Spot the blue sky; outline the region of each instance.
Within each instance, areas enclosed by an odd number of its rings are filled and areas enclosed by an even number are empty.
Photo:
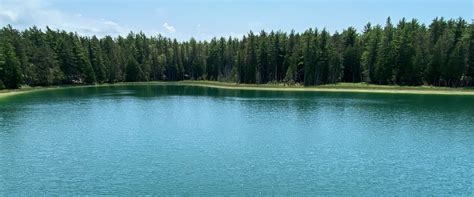
[[[349,26],[353,26],[360,30],[368,22],[375,24],[384,24],[387,17],[391,16],[393,20],[397,21],[403,17],[410,18],[417,18],[420,22],[429,23],[434,17],[456,18],[461,17],[469,21],[473,18],[474,6],[472,0],[377,0],[250,0],[137,0],[127,0],[123,1],[115,0],[0,0],[0,26],[11,24],[15,27],[21,29],[35,25],[42,28],[47,25],[51,27],[77,32],[84,35],[125,35],[131,31],[142,31],[149,35],[161,34],[181,40],[185,40],[194,37],[201,40],[208,39],[215,36],[241,36],[252,30],[256,32],[263,30],[303,31],[309,28],[325,28],[332,32],[341,31]]]

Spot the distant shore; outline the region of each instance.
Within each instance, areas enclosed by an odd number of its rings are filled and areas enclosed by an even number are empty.
[[[317,86],[288,85],[282,84],[241,84],[224,82],[208,81],[182,81],[177,83],[180,84],[208,87],[226,89],[255,90],[282,91],[296,91],[319,92],[344,92],[367,93],[386,93],[409,94],[430,94],[453,95],[474,95],[474,88],[455,88],[443,87],[421,86],[403,86],[381,85],[377,85],[361,83],[345,83],[329,84]]]
[[[227,82],[210,81],[186,80],[187,81],[166,82],[162,81],[140,82],[124,82],[112,84],[82,85],[53,86],[43,87],[23,87],[19,89],[9,90],[0,90],[0,98],[15,95],[32,92],[45,90],[69,88],[88,87],[114,86],[137,85],[180,85],[206,87],[224,89],[244,90],[279,91],[291,91],[314,92],[331,92],[364,93],[379,93],[402,94],[422,94],[445,95],[470,95],[474,96],[474,88],[454,88],[444,87],[422,86],[404,86],[382,85],[377,85],[361,83],[345,83],[329,84],[317,86],[288,85],[286,84],[242,84]]]

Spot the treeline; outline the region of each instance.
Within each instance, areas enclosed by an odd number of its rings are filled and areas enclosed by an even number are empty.
[[[242,38],[215,38],[209,41],[198,41],[194,39],[182,42],[160,36],[148,37],[141,33],[133,33],[115,38],[108,36],[102,38],[81,36],[74,33],[47,28],[43,31],[35,27],[20,31],[7,26],[0,30],[0,88],[17,88],[22,85],[39,86],[74,84],[112,83],[126,81],[176,80],[197,79],[228,81],[243,83],[298,83],[306,85],[316,85],[341,82],[364,82],[376,84],[417,85],[426,85],[460,87],[474,85],[474,26],[462,19],[448,20],[436,17],[428,27],[414,19],[410,21],[402,19],[395,26],[388,17],[385,26],[367,24],[361,33],[350,27],[341,32],[330,34],[327,30],[310,29],[302,33],[269,32],[261,31],[258,35],[251,32]]]

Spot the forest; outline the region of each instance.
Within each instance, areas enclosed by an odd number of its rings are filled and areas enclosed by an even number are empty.
[[[415,19],[410,20],[402,19],[395,24],[388,18],[385,25],[375,25],[368,23],[361,31],[349,26],[341,32],[331,33],[324,29],[309,29],[303,32],[262,31],[258,33],[250,32],[241,38],[215,38],[205,41],[200,41],[192,38],[186,41],[179,41],[161,36],[148,36],[141,32],[137,33],[130,32],[126,37],[121,36],[111,37],[82,36],[77,33],[51,29],[47,27],[43,30],[34,26],[24,30],[18,30],[9,25],[0,29],[0,89],[15,89],[24,85],[33,86],[42,86],[72,84],[88,84],[149,81],[210,80],[255,84],[277,83],[298,84],[309,86],[346,82],[411,86],[423,85],[457,87],[474,86],[474,26],[462,18],[456,19],[435,18],[430,24],[423,24]]]

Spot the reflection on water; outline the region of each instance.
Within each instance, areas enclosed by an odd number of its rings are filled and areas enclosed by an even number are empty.
[[[34,195],[39,193],[58,194],[106,194],[255,195],[312,195],[350,194],[367,195],[407,194],[414,195],[472,195],[473,188],[474,97],[465,96],[295,92],[232,90],[185,86],[136,85],[130,86],[95,87],[48,90],[0,99],[0,194]]]

